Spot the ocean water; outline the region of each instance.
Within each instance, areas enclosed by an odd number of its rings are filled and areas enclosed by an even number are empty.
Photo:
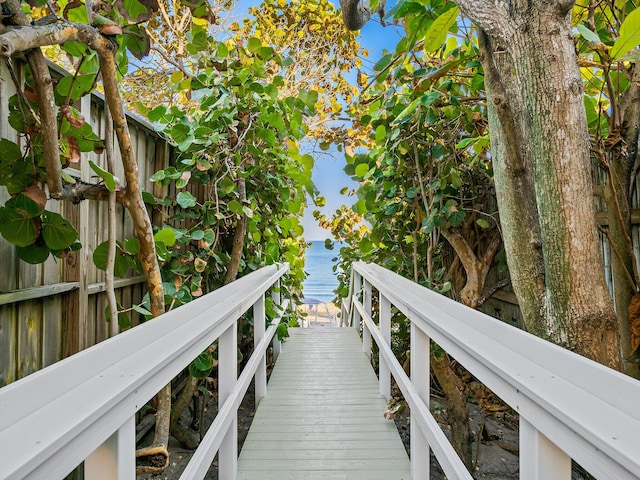
[[[338,282],[332,268],[335,263],[331,260],[339,255],[339,248],[338,244],[333,250],[327,250],[324,245],[324,241],[311,241],[311,246],[307,248],[305,270],[308,275],[303,284],[303,295],[306,300],[313,299],[323,302],[329,302],[333,300],[335,295],[332,291],[337,288]]]

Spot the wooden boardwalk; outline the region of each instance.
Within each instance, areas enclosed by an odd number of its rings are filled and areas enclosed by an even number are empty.
[[[284,345],[269,382],[267,396],[261,401],[239,458],[239,480],[361,480],[410,480],[409,460],[393,421],[384,419],[386,403],[378,391],[377,378],[362,350],[359,336],[353,328],[290,329],[291,336]]]

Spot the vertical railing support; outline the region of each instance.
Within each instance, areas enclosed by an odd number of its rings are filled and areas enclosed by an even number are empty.
[[[519,426],[520,450],[519,458],[520,466],[520,480],[542,480],[546,479],[565,480],[571,480],[571,458],[553,443],[524,418],[520,416]]]
[[[384,342],[390,346],[391,344],[391,303],[381,292],[379,295],[379,324],[380,332]],[[379,390],[381,395],[388,401],[391,397],[391,374],[390,369],[383,357],[379,353]]]
[[[360,292],[362,288],[362,278],[360,274],[354,270],[352,274],[354,276],[353,283],[354,283],[352,302],[356,299]],[[356,328],[359,332],[361,328],[361,319],[359,311],[352,305],[352,316],[351,318],[350,327]]]
[[[413,386],[428,409],[430,401],[430,340],[429,336],[411,321],[410,340],[410,377]],[[411,472],[411,478],[418,479],[429,480],[430,465],[429,444],[417,422],[412,417],[410,430]]]
[[[265,301],[264,293],[253,306],[254,332],[254,351],[264,337],[266,328]],[[262,355],[255,374],[255,406],[257,408],[261,399],[266,395],[267,389],[266,355]]]
[[[131,417],[99,447],[85,459],[84,466],[84,477],[93,480],[134,480],[136,477],[135,467],[136,469],[135,454],[136,449],[135,438],[135,418]]]
[[[219,393],[218,408],[221,409],[225,401],[232,395],[237,379],[237,321],[234,321],[230,327],[219,337],[218,358],[218,387]],[[221,444],[219,451],[219,478],[231,480],[235,480],[237,476],[237,462],[238,456],[237,433],[237,410]]]
[[[366,280],[362,279],[364,285],[363,294],[363,303],[364,311],[370,318],[372,315],[372,288],[370,283]],[[362,321],[362,331],[363,351],[369,359],[371,359],[372,341],[371,333],[366,325]]]
[[[282,306],[281,295],[281,285],[280,280],[277,280],[272,290],[271,297],[274,304],[278,310],[279,314],[284,318],[285,312],[280,310]],[[277,360],[278,355],[280,354],[281,348],[281,343],[276,332],[273,338],[272,344],[273,352],[273,361]]]

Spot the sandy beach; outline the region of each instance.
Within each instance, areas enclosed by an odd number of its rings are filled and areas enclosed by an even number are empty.
[[[340,319],[339,313],[340,309],[338,306],[331,302],[324,302],[326,303],[310,304],[303,304],[298,307],[298,312],[301,314],[299,320],[304,323],[304,327],[314,328],[329,327],[339,325]]]

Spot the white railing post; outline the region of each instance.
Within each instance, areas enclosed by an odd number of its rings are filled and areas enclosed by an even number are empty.
[[[281,284],[279,278],[274,285],[271,293],[273,302],[277,307],[280,315],[284,316],[285,312],[280,310],[282,306],[281,293]],[[272,346],[273,350],[273,360],[276,361],[281,350],[281,343],[276,332],[273,338]]]
[[[379,324],[380,332],[384,342],[390,346],[391,344],[391,302],[381,293],[379,293]],[[390,368],[380,353],[378,356],[379,372],[379,390],[381,395],[388,401],[391,397],[391,375]]]
[[[220,410],[227,399],[231,397],[237,380],[237,321],[234,321],[228,329],[219,337],[218,358],[218,388],[219,392],[218,407]],[[237,476],[237,462],[238,456],[237,433],[237,411],[236,411],[230,424],[229,428],[225,434],[219,450],[219,478],[231,480],[235,480]]]
[[[563,480],[571,480],[571,458],[540,432],[521,415],[519,422],[520,454],[519,452],[520,472],[520,480],[542,480],[546,479]]]
[[[410,339],[410,370],[411,382],[414,388],[426,406],[429,407],[430,399],[430,338],[421,329],[411,322]],[[429,480],[430,465],[429,444],[422,430],[419,426],[417,421],[412,413],[410,432],[411,470],[411,478],[416,479]]]
[[[135,453],[136,449],[135,438],[135,418],[131,417],[99,447],[86,458],[84,464],[84,477],[90,480],[134,480],[136,477],[136,469]]]
[[[264,293],[253,307],[254,331],[254,351],[264,337],[266,328],[265,301]],[[267,389],[266,355],[262,355],[255,374],[255,406],[257,408],[261,399],[266,395]]]
[[[364,285],[363,293],[362,302],[364,309],[365,314],[367,314],[370,318],[372,314],[372,288],[370,283],[363,278],[362,281]],[[371,359],[372,343],[371,333],[366,325],[361,321],[362,335],[363,347],[363,351],[369,359]]]
[[[360,274],[354,270],[353,273],[354,279],[353,281],[354,285],[351,302],[354,302],[360,292],[362,288],[362,278]],[[360,332],[361,326],[361,320],[359,311],[352,305],[352,315],[351,320],[349,326],[355,328]]]

